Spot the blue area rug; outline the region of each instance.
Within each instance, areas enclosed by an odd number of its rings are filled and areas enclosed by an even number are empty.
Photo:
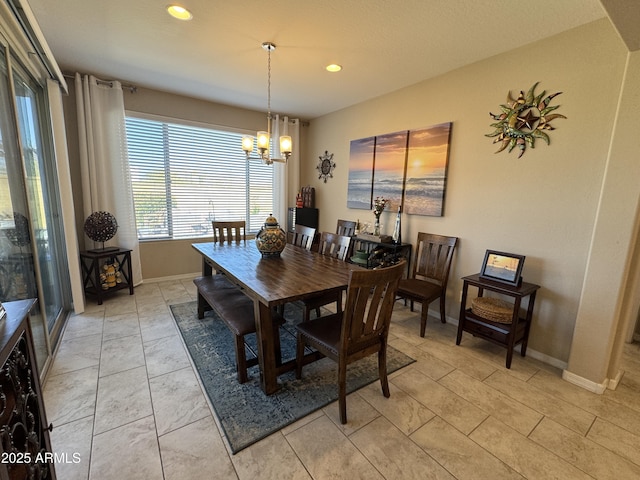
[[[249,369],[249,381],[244,384],[237,383],[233,335],[213,311],[207,312],[203,320],[198,320],[196,301],[170,306],[171,310],[206,391],[219,418],[232,450],[234,454],[291,423],[337,400],[337,368],[336,363],[326,360],[305,366],[302,379],[296,380],[294,371],[279,376],[278,381],[281,387],[274,395],[266,396],[260,388],[258,365]],[[348,366],[347,389],[349,393],[378,380],[377,355],[372,355]],[[302,319],[302,310],[299,304],[286,304],[285,309],[286,324],[281,328],[281,346],[284,359],[295,358],[295,324]],[[387,365],[389,374],[413,362],[411,358],[389,346],[387,354]],[[245,339],[252,350],[256,351],[255,335],[250,335]],[[247,349],[247,359],[253,355]]]

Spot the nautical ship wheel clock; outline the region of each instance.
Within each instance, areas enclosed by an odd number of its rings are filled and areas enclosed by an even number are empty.
[[[323,179],[325,184],[327,182],[327,178],[333,178],[333,170],[335,169],[336,165],[333,159],[333,153],[329,154],[326,150],[323,155],[319,156],[319,162],[316,168],[319,173],[319,179]]]

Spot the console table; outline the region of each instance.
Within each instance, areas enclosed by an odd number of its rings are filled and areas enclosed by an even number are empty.
[[[36,300],[30,299],[2,303],[6,311],[6,316],[2,321],[0,351],[0,396],[2,408],[0,414],[0,479],[56,479],[53,457],[49,434],[52,427],[47,424],[39,376],[36,363],[33,345],[33,339],[29,322],[29,314]]]
[[[134,292],[132,273],[131,254],[131,249],[118,248],[113,250],[97,251],[86,251],[80,252],[81,266],[83,278],[83,286],[85,293],[96,297],[100,306],[103,302],[103,297],[122,289],[129,289],[129,294],[133,296]],[[115,261],[120,265],[119,270],[122,277],[122,281],[114,286],[107,289],[103,289],[100,277],[102,265],[106,263],[112,263]]]
[[[512,360],[514,346],[521,344],[521,357],[525,356],[532,319],[536,293],[540,286],[534,284],[523,282],[518,286],[513,286],[480,278],[480,274],[463,277],[463,287],[456,345],[460,344],[463,331],[467,332],[496,344],[507,347],[506,368],[510,368]],[[491,291],[514,298],[513,311],[513,317],[511,323],[502,323],[493,321],[475,314],[466,305],[468,290],[470,285],[478,288],[478,296],[482,298],[484,290]],[[521,301],[529,296],[526,313],[520,311]]]
[[[409,267],[412,248],[412,244],[408,243],[396,244],[397,243],[375,241],[355,236],[351,240],[350,255],[354,255],[357,250],[363,250],[367,252],[367,259],[359,259],[352,256],[349,261],[367,268],[374,268],[385,264],[394,263],[400,258],[407,258],[407,274],[409,274]]]

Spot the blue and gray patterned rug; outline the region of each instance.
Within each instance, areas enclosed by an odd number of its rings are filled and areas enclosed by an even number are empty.
[[[326,359],[304,367],[302,380],[295,380],[295,372],[289,372],[277,378],[281,387],[274,395],[266,396],[260,388],[258,365],[249,369],[249,381],[244,384],[237,383],[233,336],[213,311],[207,312],[203,320],[198,320],[196,301],[170,306],[171,310],[211,402],[219,418],[232,450],[234,454],[303,417],[337,400],[337,364]],[[347,391],[351,392],[378,380],[377,355],[372,355],[348,366]],[[286,323],[281,329],[281,346],[284,359],[295,358],[295,324],[302,319],[302,310],[299,304],[287,304],[285,308]],[[389,346],[387,356],[388,373],[393,372],[413,362],[411,358]],[[250,335],[245,339],[251,348],[256,352],[255,335]],[[248,349],[247,358],[252,355]]]

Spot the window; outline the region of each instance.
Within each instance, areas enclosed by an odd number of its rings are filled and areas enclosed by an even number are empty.
[[[126,120],[127,141],[138,234],[139,240],[194,238],[212,235],[211,221],[246,220],[248,231],[257,232],[273,209],[273,167],[254,160],[248,161],[241,147],[242,134],[207,128],[128,116]]]

